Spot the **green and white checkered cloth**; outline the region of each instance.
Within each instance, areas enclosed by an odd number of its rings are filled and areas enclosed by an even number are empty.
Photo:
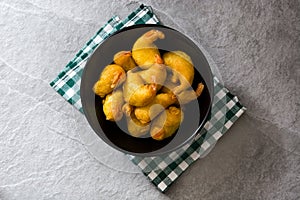
[[[214,86],[215,93],[214,100],[209,119],[204,126],[200,133],[191,144],[186,145],[177,151],[171,153],[163,157],[150,157],[144,158],[133,156],[129,156],[133,163],[140,167],[143,172],[159,190],[163,192],[194,162],[202,156],[208,149],[214,145],[217,141],[245,111],[245,107],[240,104],[237,97],[232,95],[224,86],[220,84],[216,77],[214,79]],[[80,96],[80,84],[82,72],[88,57],[92,54],[96,47],[100,44],[110,35],[116,31],[128,26],[136,24],[158,24],[160,23],[157,17],[153,13],[151,8],[143,5],[141,5],[138,9],[133,12],[125,19],[121,21],[117,16],[112,17],[86,44],[67,65],[60,73],[50,84],[53,88],[71,104],[75,106],[79,111],[83,113]]]

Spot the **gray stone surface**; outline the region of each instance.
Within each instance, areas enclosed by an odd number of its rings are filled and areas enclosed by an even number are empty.
[[[139,3],[122,0],[88,1],[78,0],[74,1],[0,0],[0,174],[0,199],[6,200],[17,199],[300,199],[300,113],[299,108],[300,94],[300,4],[299,0],[283,1],[198,1],[142,1],[152,6],[166,25],[179,27],[185,33],[204,46],[218,65],[225,85],[235,94],[239,96],[243,104],[248,108],[247,112],[217,144],[210,154],[193,165],[174,184],[165,194],[161,194],[153,185],[124,158],[114,162],[99,161],[90,153],[87,141],[81,136],[93,134],[84,117],[76,110],[65,102],[48,84],[97,29],[115,13],[124,18]],[[106,154],[117,155],[113,150],[108,149]]]

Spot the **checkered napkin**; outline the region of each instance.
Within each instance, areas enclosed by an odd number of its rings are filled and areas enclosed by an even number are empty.
[[[220,84],[216,77],[214,80],[214,86],[215,94],[210,116],[204,127],[196,137],[193,142],[184,146],[178,150],[162,157],[143,157],[129,156],[133,163],[140,167],[143,172],[159,190],[163,192],[194,162],[206,153],[207,150],[212,147],[217,141],[232,125],[243,113],[246,109],[239,102],[237,97],[232,95],[224,86]],[[118,30],[136,24],[160,24],[159,20],[153,13],[151,8],[143,5],[141,5],[138,9],[133,12],[125,19],[121,21],[118,16],[112,17],[85,45],[50,84],[53,88],[71,104],[75,106],[79,111],[83,113],[80,97],[80,84],[82,72],[88,58],[97,46],[103,42],[106,38]]]

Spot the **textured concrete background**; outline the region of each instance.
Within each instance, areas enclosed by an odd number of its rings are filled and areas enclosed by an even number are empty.
[[[80,0],[70,1],[0,0],[0,174],[0,199],[8,200],[15,199],[245,199],[300,199],[300,113],[299,108],[300,94],[300,4],[299,0],[283,1],[214,1],[142,1],[152,6],[166,25],[178,26],[195,40],[203,45],[218,65],[225,84],[233,93],[238,95],[248,111],[218,143],[211,153],[188,169],[165,194],[161,194],[154,186],[123,157],[115,162],[99,161],[89,152],[87,142],[81,136],[93,134],[84,117],[50,88],[49,83],[67,63],[80,48],[113,13],[125,17],[139,3],[122,0],[88,1]],[[107,154],[115,155],[114,151],[107,149]]]

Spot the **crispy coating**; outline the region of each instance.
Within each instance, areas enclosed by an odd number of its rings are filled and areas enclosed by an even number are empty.
[[[155,30],[150,30],[144,34],[139,38],[137,40],[134,44],[132,50],[132,56],[134,60],[137,65],[144,69],[150,67],[148,66],[157,62],[157,57],[161,58],[160,57],[160,53],[157,47],[153,42],[157,40],[158,39],[164,39],[165,35],[161,31]]]
[[[126,103],[122,106],[122,110],[123,112],[126,116],[130,116],[133,111],[134,111],[134,107],[128,103]]]
[[[176,96],[174,94],[170,93],[160,93],[162,94],[157,94],[152,102],[146,106],[142,107],[137,107],[134,112],[137,119],[142,123],[148,123],[153,119],[166,108],[171,105],[175,103],[177,100]]]
[[[201,94],[204,89],[204,84],[199,82],[195,92],[191,86],[176,94],[177,100],[179,100],[175,103],[178,105],[183,105],[188,103],[198,98]],[[175,92],[175,88],[179,86],[180,82],[174,83],[171,81],[172,77],[172,75],[168,74],[167,78],[163,87],[161,88],[160,92],[165,93],[170,93],[174,94]]]
[[[137,72],[144,81],[144,82],[148,84],[153,83],[157,84],[156,85],[156,89],[157,91],[161,88],[164,83],[166,79],[167,75],[166,67],[162,64],[154,63],[150,68],[143,70],[139,72]]]
[[[174,87],[174,92],[177,94],[187,88],[190,87],[193,81],[194,75],[194,69],[192,61],[190,57],[185,53],[181,51],[175,51],[171,52],[168,52],[163,55],[163,59],[165,64],[173,70],[173,75],[171,79],[171,81],[175,83],[178,81],[180,82],[180,85],[175,88]]]
[[[184,115],[180,108],[176,108],[178,107],[171,106],[164,112],[159,115],[153,122],[151,126],[150,133],[152,138],[156,140],[162,140],[173,135],[179,127],[183,119]]]
[[[145,106],[151,102],[155,97],[156,93],[156,84],[154,83],[148,84],[144,84],[143,80],[138,73],[133,73],[132,71],[128,71],[127,74],[127,78],[123,86],[123,92],[125,101],[129,103],[130,105],[135,106]]]
[[[117,90],[107,95],[103,101],[103,110],[106,117],[106,120],[115,121],[119,121],[122,117],[123,116],[122,107],[124,103],[122,90]]]
[[[134,115],[130,116],[132,117],[127,117],[127,122],[128,130],[130,134],[131,135],[135,137],[140,137],[148,133],[150,129],[150,124],[144,124],[142,123],[134,117]]]
[[[201,83],[199,83],[195,92],[193,89],[185,90],[184,90],[177,95],[178,102],[177,103],[177,104],[182,105],[186,104],[198,98],[201,94],[204,88],[204,85]]]
[[[129,102],[130,105],[137,106],[145,106],[151,102],[155,97],[156,93],[156,84],[146,84],[148,85],[143,85],[138,88],[138,89],[134,91],[130,97]]]
[[[134,107],[130,105],[127,103],[125,103],[122,108],[123,112],[125,113],[127,124],[128,131],[130,134],[131,135],[135,137],[140,137],[148,133],[150,129],[150,124],[141,123],[136,117],[134,113]]]
[[[171,81],[172,77],[172,74],[168,73],[167,72],[167,77],[164,84],[160,90],[160,92],[165,93],[172,93],[173,89],[180,84],[178,83],[180,82],[175,82],[175,83]]]
[[[113,59],[116,64],[121,66],[126,71],[128,71],[136,67],[136,65],[132,57],[131,56],[131,52],[129,51],[121,51],[119,52],[114,55],[114,59]]]
[[[96,94],[103,98],[106,95],[110,93],[119,85],[125,81],[126,77],[125,70],[124,72],[123,68],[118,65],[114,64],[110,64],[112,65],[107,65],[102,72],[100,76],[98,81],[94,84],[93,90],[95,94]]]

